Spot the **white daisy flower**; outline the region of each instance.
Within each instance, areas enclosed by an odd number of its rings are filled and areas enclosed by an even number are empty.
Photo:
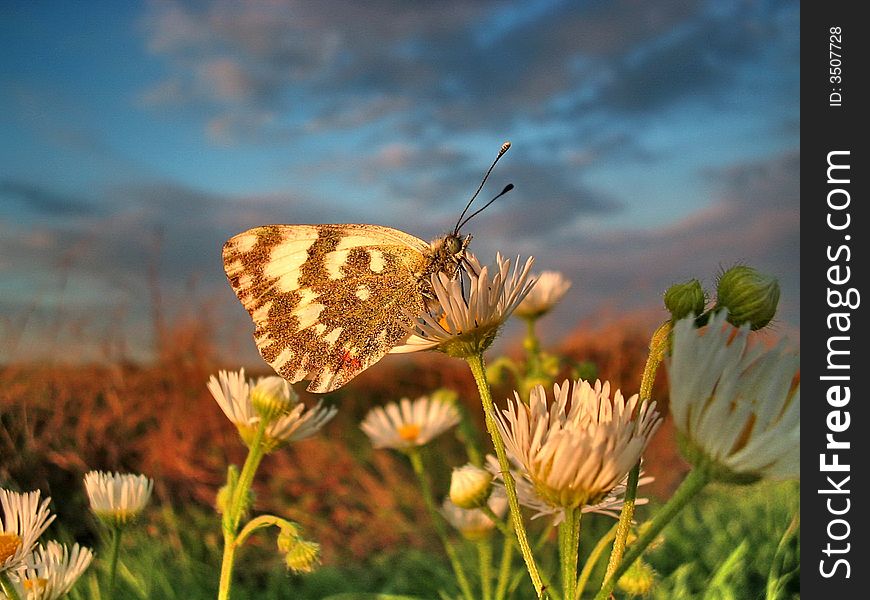
[[[416,322],[416,332],[407,339],[404,345],[393,348],[392,353],[400,353],[435,348],[451,356],[464,357],[475,355],[489,347],[496,336],[500,327],[536,283],[528,275],[534,259],[530,258],[520,267],[519,256],[512,272],[510,259],[504,259],[498,253],[494,267],[482,266],[473,255],[467,254],[467,267],[459,277],[451,278],[442,272],[432,276],[432,285],[438,307],[435,313],[424,313]]]
[[[398,403],[390,403],[383,407],[377,407],[370,410],[361,424],[362,429],[370,439],[375,448],[407,449],[424,445],[434,438],[455,425],[460,421],[460,415],[454,404],[423,396],[413,401],[405,398]]]
[[[147,504],[153,490],[153,480],[143,475],[114,473],[109,473],[98,471],[89,471],[84,478],[84,484],[89,500],[91,509],[100,519],[118,526],[124,525],[138,516]]]
[[[676,427],[683,438],[689,459],[695,464],[712,461],[718,469],[714,476],[730,480],[754,481],[760,478],[779,479],[798,478],[800,474],[800,414],[799,353],[785,351],[781,346],[769,351],[748,344],[748,325],[738,330],[726,324],[727,314],[722,311],[713,316],[703,333],[696,330],[691,317],[675,323],[672,355],[666,360],[670,384],[670,408]]]
[[[465,538],[471,540],[480,540],[486,538],[496,525],[487,514],[480,509],[464,509],[453,503],[449,498],[445,498],[441,510],[442,514],[451,526],[455,528]],[[508,506],[507,497],[501,493],[495,493],[490,498],[487,504],[494,514],[500,518],[506,514]]]
[[[230,421],[235,425],[246,445],[252,443],[261,418],[254,406],[253,397],[262,411],[266,405],[273,407],[268,412],[272,417],[265,431],[265,442],[268,452],[288,443],[308,438],[318,432],[338,412],[335,407],[324,407],[322,399],[312,408],[306,411],[304,404],[298,402],[289,384],[282,378],[274,376],[245,380],[244,368],[237,372],[220,371],[217,377],[211,375],[208,385],[208,389]],[[274,407],[281,403],[287,407],[281,415],[275,415]]]
[[[524,475],[532,484],[537,495],[552,507],[570,508],[599,504],[622,481],[637,462],[660,422],[654,403],[639,402],[636,394],[626,401],[618,390],[611,401],[609,383],[597,381],[594,387],[584,380],[566,381],[561,385],[554,385],[555,400],[550,405],[542,385],[532,389],[528,406],[515,394],[515,401],[508,401],[508,408],[497,416],[497,423],[508,452],[521,467]]]
[[[564,296],[573,283],[557,271],[544,271],[537,276],[534,287],[516,308],[514,314],[525,319],[537,319],[551,310]]]
[[[49,541],[44,547],[40,544],[27,561],[26,565],[17,572],[13,582],[22,600],[55,600],[67,594],[92,561],[93,553],[90,549],[74,544],[71,549],[54,541]]]
[[[534,486],[518,468],[510,469],[515,481],[518,500],[521,505],[534,511],[532,520],[544,517],[553,517],[552,525],[556,526],[564,520],[565,514],[565,508],[560,506],[554,506],[545,501],[536,492]],[[605,498],[596,504],[582,506],[581,510],[582,514],[591,513],[603,514],[614,518],[618,518],[623,506],[626,487],[628,476],[609,492]],[[503,480],[500,467],[496,457],[492,455],[487,455],[487,467],[494,476],[494,485],[499,489],[503,489]],[[656,478],[646,475],[641,471],[638,483],[638,487],[651,483]],[[635,501],[635,505],[643,505],[649,502],[648,498],[638,497]]]
[[[46,498],[40,503],[40,490],[24,493],[19,493],[0,488],[0,506],[2,506],[2,519],[0,519],[0,573],[13,571],[19,568],[33,549],[38,539],[56,516],[49,513],[50,498]]]

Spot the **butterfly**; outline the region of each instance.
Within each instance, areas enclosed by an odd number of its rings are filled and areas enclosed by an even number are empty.
[[[508,185],[498,196],[463,220],[465,214],[493,168],[511,144],[505,143],[459,220],[453,231],[428,243],[412,235],[386,226],[363,224],[267,225],[247,230],[229,239],[223,246],[223,262],[230,285],[255,323],[254,337],[261,356],[275,371],[291,383],[310,378],[308,391],[320,394],[336,390],[409,338],[417,316],[432,308],[434,297],[431,287],[431,276],[440,273],[456,277],[472,237],[459,235],[460,226],[514,186]]]

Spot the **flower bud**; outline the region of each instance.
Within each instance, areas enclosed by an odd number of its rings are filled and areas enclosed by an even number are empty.
[[[285,555],[285,563],[289,569],[296,573],[311,573],[320,562],[320,548],[319,544],[301,539],[297,539],[296,542]]]
[[[232,488],[228,485],[224,485],[219,490],[216,496],[216,503],[215,503],[218,514],[225,514],[229,508],[229,504],[232,498]]]
[[[664,303],[667,309],[671,314],[674,321],[693,315],[697,316],[703,313],[707,301],[706,294],[697,278],[684,283],[672,285],[664,294]]]
[[[724,308],[728,310],[728,322],[736,326],[749,323],[752,330],[758,330],[766,326],[773,318],[776,312],[780,294],[779,284],[775,277],[763,275],[752,267],[740,265],[727,270],[720,276],[717,287],[717,308]]]
[[[251,402],[257,414],[270,423],[289,412],[298,403],[298,397],[287,381],[280,377],[273,376],[260,378],[251,391]]]
[[[617,584],[621,590],[631,597],[636,596],[647,596],[651,591],[655,582],[655,572],[652,567],[641,559],[637,559],[626,571],[619,580]]]
[[[456,468],[452,472],[449,496],[451,501],[460,508],[467,509],[478,508],[486,504],[492,489],[491,483],[493,478],[492,474],[488,471],[472,464],[468,464],[462,467]]]
[[[279,551],[285,554],[289,553],[300,540],[300,531],[293,523],[286,522],[281,526],[281,530],[277,539],[277,546]]]

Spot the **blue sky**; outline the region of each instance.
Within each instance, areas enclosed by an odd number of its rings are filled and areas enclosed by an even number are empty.
[[[390,225],[427,239],[450,228],[504,139],[514,144],[491,178],[492,194],[511,181],[517,188],[467,225],[477,254],[534,254],[539,268],[563,270],[576,283],[568,300],[550,320],[552,331],[568,328],[589,315],[657,306],[667,285],[696,275],[710,285],[721,267],[745,261],[779,277],[784,290],[779,326],[788,333],[799,326],[799,4],[791,2],[596,1],[457,2],[271,2],[5,3],[0,11],[0,323],[6,340],[0,358],[53,354],[69,358],[99,356],[109,343],[137,357],[145,356],[150,343],[150,272],[158,273],[162,303],[170,316],[209,310],[231,342],[247,347],[249,323],[224,279],[219,258],[222,241],[245,228],[266,223],[366,222]]]

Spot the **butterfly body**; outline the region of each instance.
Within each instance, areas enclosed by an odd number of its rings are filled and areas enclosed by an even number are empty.
[[[223,261],[230,284],[255,323],[254,337],[261,355],[278,373],[291,382],[310,379],[309,391],[323,393],[336,389],[376,362],[408,337],[416,317],[424,311],[432,298],[431,276],[440,272],[454,277],[471,237],[452,233],[428,243],[398,230],[382,226],[358,224],[330,225],[270,225],[254,228],[234,236],[224,245]]]

